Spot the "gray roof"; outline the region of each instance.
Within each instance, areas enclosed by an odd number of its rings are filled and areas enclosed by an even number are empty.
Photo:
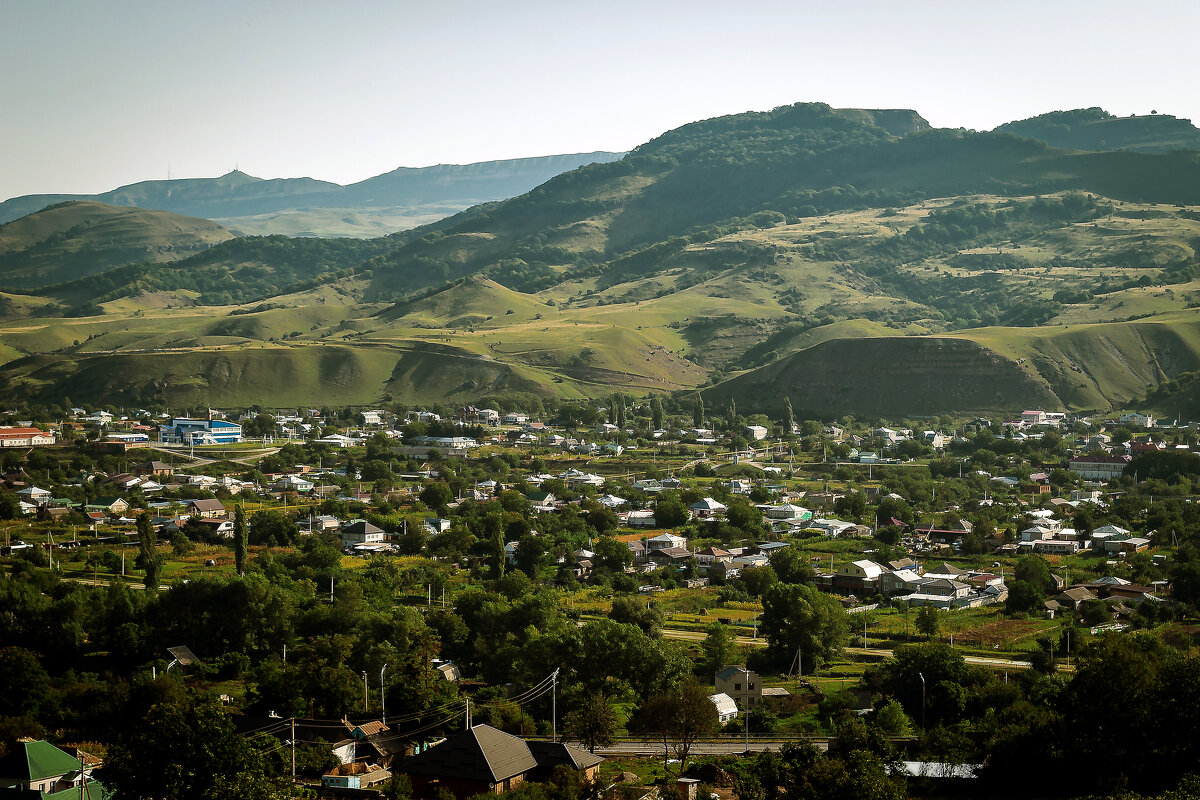
[[[529,746],[521,739],[487,725],[478,725],[455,735],[419,754],[404,760],[394,770],[399,772],[450,777],[470,781],[496,783],[530,771],[538,766]]]
[[[604,759],[579,747],[562,743],[543,741],[531,741],[526,743],[539,766],[549,769],[562,765],[579,770],[584,770],[601,763]]]
[[[342,529],[343,533],[364,534],[383,533],[384,531],[376,526],[365,520],[355,520],[345,525]]]

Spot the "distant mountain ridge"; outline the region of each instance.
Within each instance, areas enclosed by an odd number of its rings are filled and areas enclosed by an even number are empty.
[[[235,170],[221,177],[143,181],[95,195],[39,194],[12,198],[0,204],[0,223],[16,220],[52,204],[70,200],[92,200],[114,206],[134,206],[221,221],[236,228],[236,219],[283,213],[298,209],[407,209],[426,206],[449,206],[448,214],[476,204],[520,195],[558,174],[586,164],[618,160],[624,154],[599,150],[595,152],[491,161],[462,165],[441,165],[419,168],[402,168],[346,186],[310,178],[260,179]]]
[[[997,133],[1011,133],[1022,137],[1040,140],[1054,147],[1077,150],[1109,151],[1122,150],[1155,153],[1184,149],[1200,150],[1200,131],[1190,121],[1167,114],[1158,114],[1118,117],[1098,107],[1051,112],[1023,120],[1006,123],[994,129]]]

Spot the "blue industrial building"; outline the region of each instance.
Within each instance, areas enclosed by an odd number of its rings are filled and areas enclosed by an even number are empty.
[[[202,445],[209,444],[228,444],[240,442],[242,438],[242,426],[221,420],[178,418],[173,418],[168,425],[160,426],[160,442],[167,444]]]

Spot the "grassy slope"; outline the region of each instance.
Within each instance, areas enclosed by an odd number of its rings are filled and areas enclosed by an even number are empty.
[[[237,370],[208,369],[215,349],[241,360],[256,351],[255,371],[284,377],[310,361],[305,375],[368,401],[386,392],[410,399],[477,396],[504,387],[567,396],[702,386],[710,369],[729,372],[783,358],[711,389],[714,399],[747,388],[751,403],[804,388],[803,402],[916,409],[937,400],[962,411],[1039,402],[1094,408],[1127,401],[1163,379],[1195,366],[1196,281],[1152,289],[1128,285],[1195,260],[1200,236],[1197,210],[1163,204],[1200,201],[1200,160],[1189,154],[1068,153],[997,135],[935,132],[896,139],[860,116],[807,106],[696,123],[658,138],[619,163],[588,167],[554,179],[525,196],[475,209],[394,242],[399,248],[368,263],[373,272],[255,308],[167,309],[193,300],[178,290],[108,301],[108,317],[12,322],[0,329],[0,344],[26,354],[65,348],[80,370],[102,363],[141,387],[136,351],[185,348],[179,361],[240,397],[261,389]],[[963,207],[1033,203],[1032,193],[1068,188],[1104,189],[1119,200],[1105,217],[959,233],[959,246],[914,248],[907,231]],[[321,371],[321,352],[333,345],[347,352],[389,352],[394,363],[339,384]],[[1063,290],[1097,295],[1037,317],[1054,328],[954,328],[1003,321]],[[397,294],[468,275],[475,277],[440,292],[391,306]],[[14,365],[19,377],[42,380],[48,365]],[[671,239],[708,224],[704,235]],[[545,289],[516,292],[526,282]]]
[[[37,287],[94,274],[125,264],[177,260],[234,237],[229,231],[213,222],[186,217],[166,212],[109,206],[93,201],[75,201],[53,206],[0,227],[0,284],[12,287]]]

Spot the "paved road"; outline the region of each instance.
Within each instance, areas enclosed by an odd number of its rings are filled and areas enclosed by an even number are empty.
[[[237,458],[228,458],[214,459],[189,453],[185,447],[170,447],[159,444],[150,443],[144,446],[149,449],[189,459],[193,462],[184,468],[192,468],[206,466],[220,460],[248,465],[280,451],[281,447],[267,447],[256,451],[252,451]]]
[[[605,756],[622,755],[663,756],[664,748],[662,741],[652,740],[630,740],[618,742],[611,747],[595,749],[596,754]],[[721,741],[705,741],[696,743],[689,749],[689,757],[712,755],[734,755],[747,753],[747,745],[742,739],[732,739]],[[796,740],[780,739],[757,739],[752,736],[749,743],[749,752],[755,753],[767,751],[777,752],[782,749],[783,745]],[[828,739],[808,740],[821,750],[828,750]],[[673,748],[669,757],[674,759],[675,755]]]

